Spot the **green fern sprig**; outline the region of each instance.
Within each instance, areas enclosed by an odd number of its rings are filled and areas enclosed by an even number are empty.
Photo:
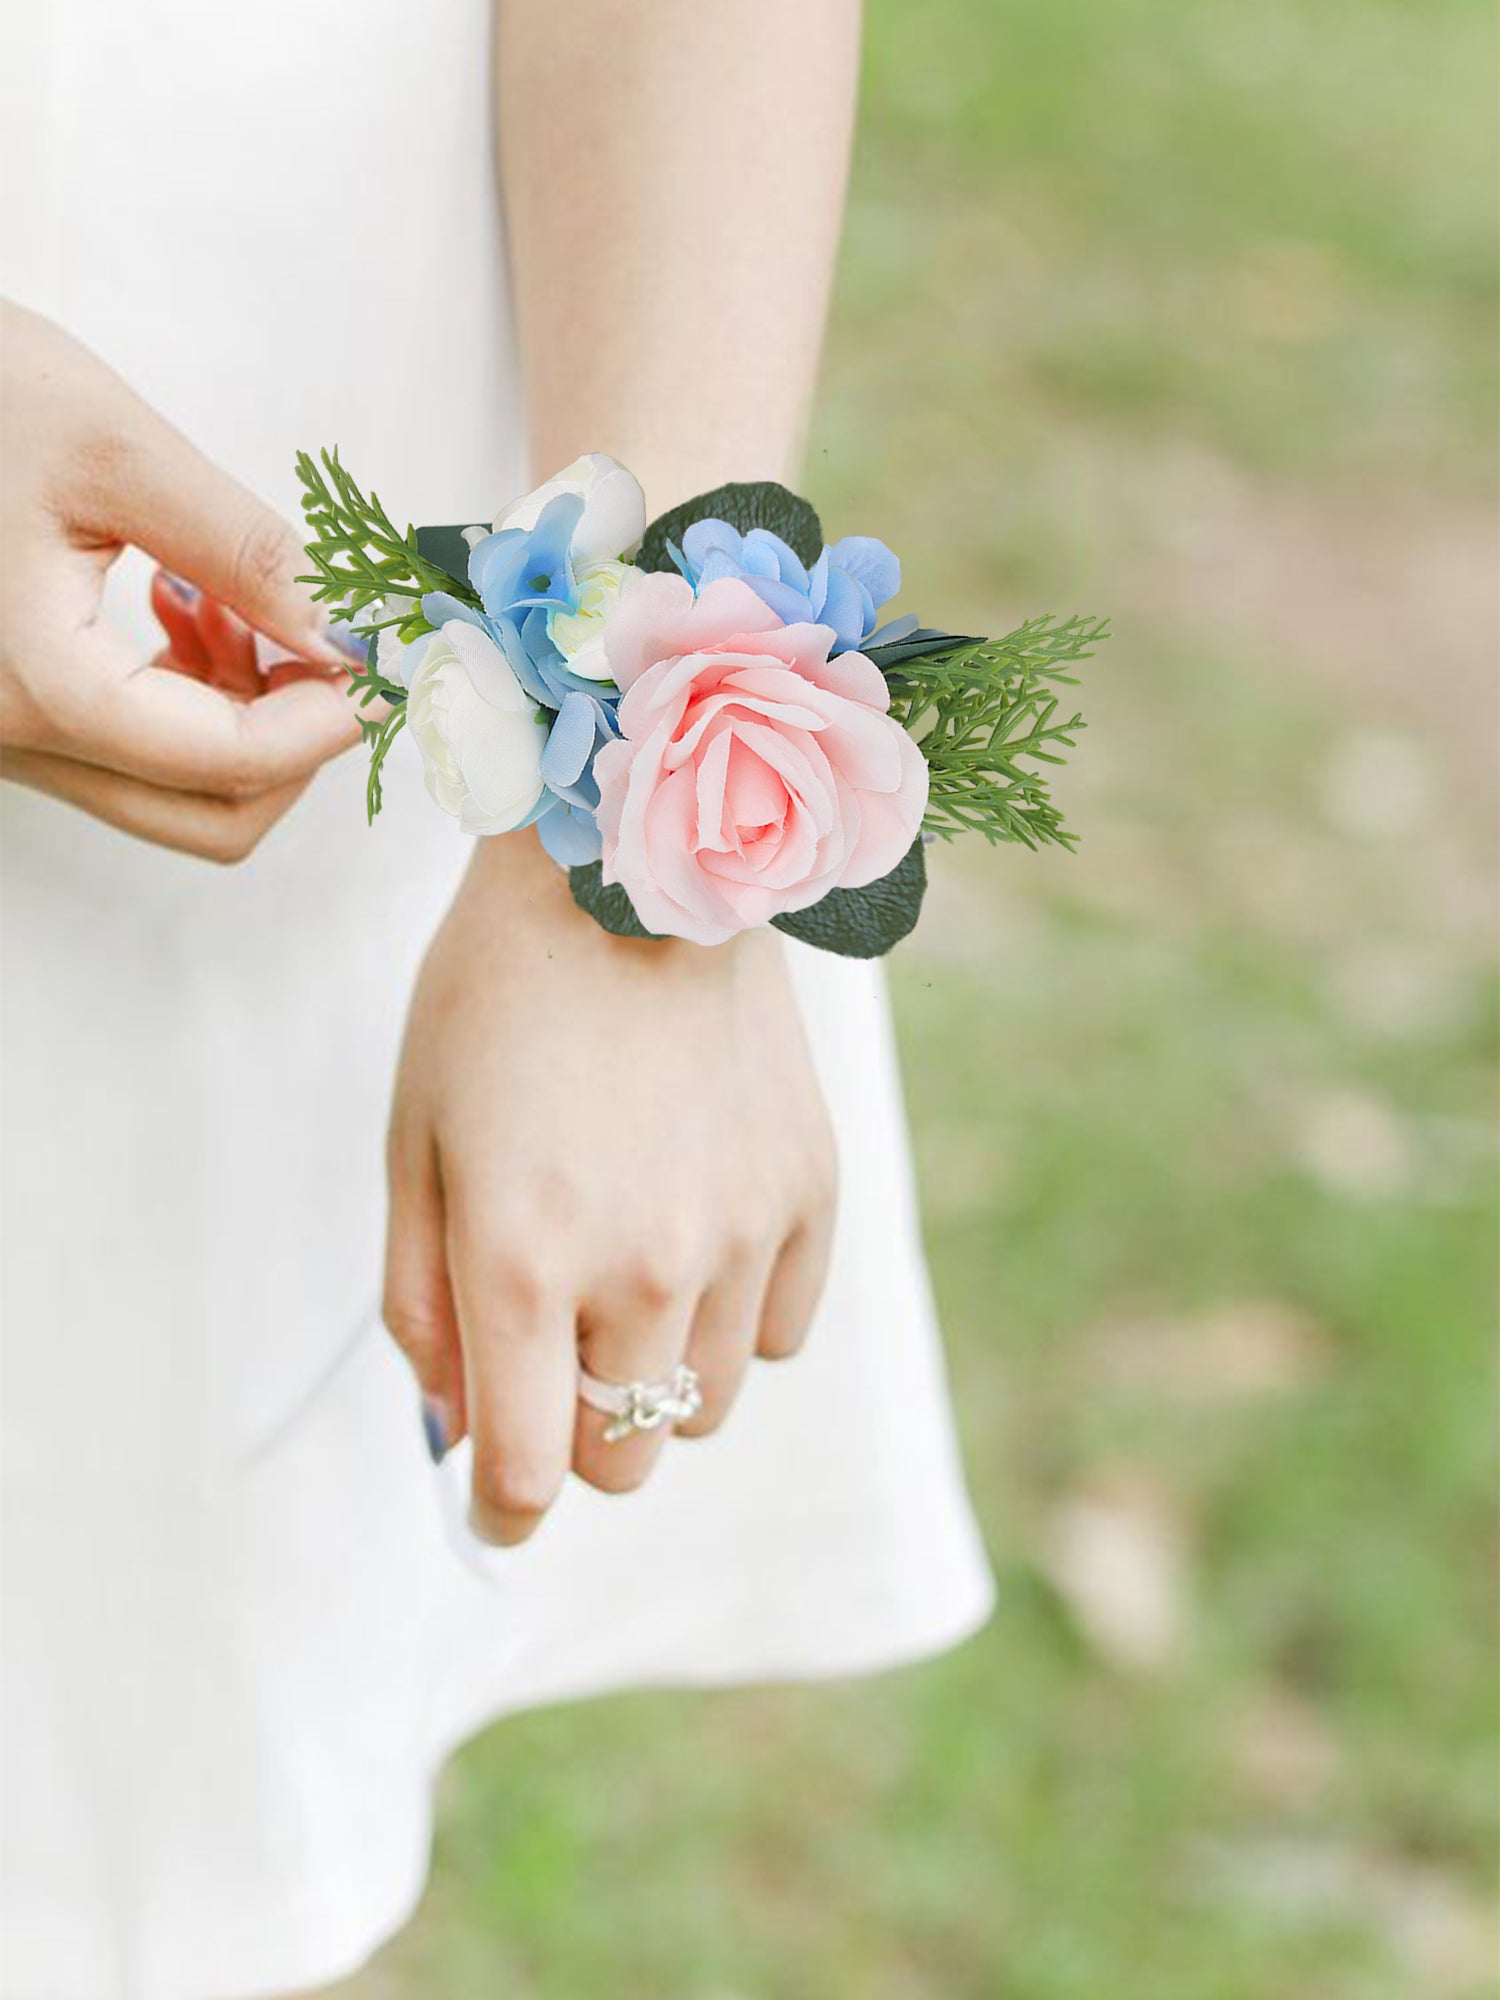
[[[371,722],[361,718],[361,728],[371,753],[366,786],[367,824],[371,824],[383,805],[382,767],[393,742],[407,721],[407,710],[404,704],[393,708],[382,722]]]
[[[923,829],[946,839],[962,832],[978,832],[991,842],[1017,841],[1033,849],[1051,843],[1070,849],[1077,843],[1050,795],[1049,781],[1035,764],[1062,764],[1084,722],[1077,712],[1065,719],[1052,684],[1075,685],[1078,677],[1067,669],[1085,660],[1108,635],[1108,621],[1074,617],[1062,621],[1050,615],[1031,620],[1004,638],[962,643],[949,650],[903,659],[887,671],[893,715],[919,742],[929,768],[930,791]]]
[[[400,534],[373,491],[367,498],[343,467],[336,450],[322,450],[317,461],[306,451],[297,454],[296,467],[303,489],[303,510],[311,536],[305,547],[316,573],[300,579],[312,585],[314,598],[334,604],[354,632],[371,643],[370,657],[361,664],[350,663],[348,692],[363,711],[379,700],[388,711],[379,717],[360,716],[361,735],[370,754],[366,791],[367,819],[371,824],[383,805],[382,768],[396,737],[407,723],[406,689],[379,672],[373,644],[381,630],[395,628],[403,641],[411,641],[434,629],[414,605],[427,591],[443,591],[469,604],[479,603],[470,585],[422,557],[413,526]],[[357,615],[373,606],[386,613],[393,599],[412,599],[412,607],[356,624]]]
[[[302,508],[312,535],[305,547],[317,573],[306,577],[316,599],[338,603],[347,618],[393,594],[418,598],[429,591],[444,591],[472,605],[479,601],[469,584],[428,562],[419,551],[414,526],[400,534],[373,492],[367,498],[340,463],[337,450],[322,450],[317,461],[307,452],[298,452],[296,466],[303,489]],[[415,637],[431,627],[416,613],[406,613],[398,620],[404,637]]]
[[[363,715],[359,718],[362,737],[371,754],[366,787],[367,823],[371,824],[383,805],[382,767],[396,736],[407,722],[407,689],[380,673],[372,658],[361,665],[351,663],[348,669],[350,684],[347,691],[363,710],[378,700],[387,704],[388,713],[376,719]]]

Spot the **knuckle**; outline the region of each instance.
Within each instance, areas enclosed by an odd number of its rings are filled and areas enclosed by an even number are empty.
[[[694,1272],[698,1262],[686,1232],[676,1225],[644,1231],[640,1242],[620,1260],[616,1275],[616,1285],[633,1306],[646,1313],[662,1312],[673,1305],[694,1283]]]
[[[681,1282],[665,1261],[649,1257],[633,1258],[623,1269],[620,1279],[622,1289],[636,1307],[647,1313],[658,1313],[668,1309],[681,1291]]]
[[[235,740],[213,789],[236,804],[247,804],[267,789],[267,778],[262,759],[250,734],[247,713],[241,705],[234,707]]]
[[[224,815],[214,820],[201,841],[199,851],[204,858],[222,867],[240,866],[250,858],[259,842],[261,830],[237,815]]]
[[[227,865],[236,865],[250,858],[283,815],[285,802],[264,795],[251,800],[233,800],[213,806],[208,845],[210,857]]]
[[[528,1177],[526,1188],[512,1195],[513,1220],[519,1230],[544,1230],[571,1222],[578,1214],[589,1193],[587,1184],[572,1164],[550,1161],[539,1163]]]
[[[23,689],[21,676],[8,659],[0,678],[0,754],[45,750],[53,734],[44,705]]]
[[[555,1496],[555,1483],[540,1465],[515,1452],[476,1449],[473,1464],[473,1497],[482,1514],[511,1521],[538,1520],[547,1512]]]
[[[749,1226],[737,1222],[726,1228],[720,1239],[719,1260],[723,1269],[731,1271],[745,1270],[765,1254],[767,1247],[766,1235]]]
[[[387,1293],[382,1306],[382,1318],[392,1338],[420,1377],[426,1373],[444,1341],[442,1329],[430,1313],[399,1297]]]
[[[536,1259],[520,1251],[510,1242],[481,1247],[473,1261],[471,1281],[485,1304],[506,1315],[512,1316],[523,1326],[537,1320],[547,1303],[550,1289]]]
[[[69,471],[70,499],[88,495],[95,501],[115,502],[132,491],[141,480],[145,453],[144,439],[127,423],[109,420],[90,422],[74,442]],[[69,511],[77,515],[76,504]],[[85,521],[79,525],[96,525]]]
[[[236,591],[249,601],[256,602],[280,591],[295,571],[300,550],[295,535],[288,524],[269,514],[259,514],[245,529],[236,548],[232,569]]]

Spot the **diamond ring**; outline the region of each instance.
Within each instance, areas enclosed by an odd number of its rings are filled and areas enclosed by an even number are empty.
[[[700,1411],[704,1402],[698,1375],[694,1369],[682,1362],[664,1382],[611,1383],[580,1370],[579,1397],[591,1407],[613,1418],[602,1434],[605,1442],[619,1441],[636,1431],[649,1432],[662,1426],[688,1420]]]

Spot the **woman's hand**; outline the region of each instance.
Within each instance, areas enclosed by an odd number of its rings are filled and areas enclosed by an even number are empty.
[[[199,454],[93,355],[45,319],[4,305],[0,323],[0,775],[38,788],[143,839],[225,861],[242,858],[297,798],[320,765],[358,740],[359,732],[324,617],[295,579],[302,560],[298,537],[286,523]],[[128,543],[141,547],[322,672],[258,688],[138,657],[101,619],[105,573]]]
[[[450,1442],[467,1430],[473,1442],[473,1526],[486,1540],[517,1542],[534,1530],[571,1468],[592,1485],[615,1492],[639,1485],[665,1443],[661,1430],[604,1443],[607,1418],[578,1402],[578,1362],[607,1381],[662,1380],[684,1357],[701,1377],[705,1408],[679,1431],[705,1433],[723,1421],[752,1358],[789,1356],[801,1342],[823,1287],[834,1207],[834,1145],[778,939],[762,930],[715,949],[611,938],[573,905],[565,879],[529,834],[481,841],[465,884],[432,947],[415,995],[396,1092],[389,1153],[391,1200],[384,1316],[428,1394],[443,1405]]]

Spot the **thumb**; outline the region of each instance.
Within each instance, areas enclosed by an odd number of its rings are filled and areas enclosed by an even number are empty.
[[[112,525],[118,535],[135,544],[299,656],[336,670],[347,664],[328,636],[328,615],[297,576],[307,565],[302,543],[292,526],[248,489],[218,467],[147,406],[138,407],[129,450],[121,459]]]

